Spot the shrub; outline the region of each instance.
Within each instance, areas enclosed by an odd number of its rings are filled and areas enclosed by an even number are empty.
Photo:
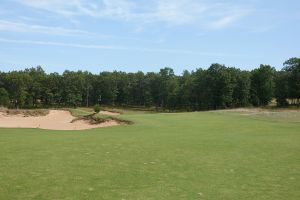
[[[99,113],[101,109],[100,110],[100,105],[98,104],[97,103],[94,107],[94,111],[97,113]]]

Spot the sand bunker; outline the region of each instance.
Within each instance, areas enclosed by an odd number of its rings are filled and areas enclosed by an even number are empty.
[[[34,116],[24,117],[25,116],[20,114],[18,115],[7,115],[6,113],[0,112],[0,127],[11,128],[38,128],[42,129],[61,130],[82,130],[103,127],[120,125],[117,121],[112,120],[98,124],[91,124],[87,121],[83,120],[76,120],[75,122],[71,123],[75,118],[68,111],[58,110],[50,110],[49,114],[45,116],[37,116],[39,117]]]

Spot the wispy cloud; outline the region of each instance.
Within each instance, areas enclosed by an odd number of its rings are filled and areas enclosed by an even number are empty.
[[[241,16],[236,15],[232,15],[230,16],[225,16],[221,18],[211,22],[211,23],[208,24],[208,27],[214,29],[221,29],[228,26],[238,19]]]
[[[157,8],[152,11],[153,16],[149,16],[149,18],[153,20],[165,22],[171,24],[179,25],[183,24],[192,23],[194,22],[208,10],[209,8],[206,4],[197,2],[198,1],[184,0],[164,0],[160,1],[157,1]]]
[[[132,37],[119,36],[117,35],[96,33],[88,31],[77,29],[58,27],[48,26],[44,26],[35,24],[31,24],[23,22],[18,22],[6,20],[1,20],[0,18],[0,31],[12,32],[19,33],[43,34],[47,35],[62,36],[76,36],[96,38],[107,39],[128,40],[133,40],[140,41],[140,39]]]
[[[42,25],[29,24],[21,22],[17,22],[5,20],[0,20],[0,31],[20,32],[25,33],[38,33],[54,35],[75,35],[86,34],[84,35],[90,34],[89,32],[81,30],[73,29],[69,29],[61,27],[41,26]]]
[[[123,0],[100,0],[96,1],[90,0],[70,0],[66,1],[58,0],[15,0],[22,4],[37,9],[45,10],[66,17],[87,16],[97,18],[104,18],[116,20],[123,20],[132,22],[145,24],[150,23],[165,23],[169,25],[175,25],[196,24],[208,28],[223,28],[235,22],[248,13],[244,7],[235,4],[218,1],[200,0],[153,0],[145,1]]]
[[[86,44],[74,43],[54,42],[48,41],[26,40],[17,40],[4,38],[0,38],[0,42],[5,43],[11,43],[29,45],[36,45],[57,46],[65,47],[78,48],[90,49],[109,50],[130,51],[142,52],[159,53],[183,54],[192,55],[204,56],[223,57],[242,57],[246,55],[238,54],[219,53],[217,52],[203,52],[188,50],[165,49],[163,49],[143,48],[135,47],[117,46],[113,45],[108,45]]]
[[[38,9],[46,10],[50,12],[56,13],[67,17],[78,16],[82,16],[84,15],[94,17],[120,17],[131,18],[132,13],[131,10],[136,5],[128,0],[113,0],[115,1],[107,0],[94,1],[90,0],[70,0],[66,1],[58,0],[15,0],[24,5],[30,6],[30,7]]]

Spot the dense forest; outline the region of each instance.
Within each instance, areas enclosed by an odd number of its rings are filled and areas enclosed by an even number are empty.
[[[125,106],[138,106],[153,107],[171,110],[202,110],[230,108],[249,106],[263,106],[267,105],[275,98],[278,106],[286,106],[290,104],[294,104],[299,106],[300,92],[300,58],[292,58],[284,62],[282,70],[277,71],[272,67],[268,65],[260,65],[260,67],[251,71],[246,71],[218,64],[213,64],[207,69],[198,69],[194,71],[185,71],[180,75],[175,75],[173,69],[169,68],[163,68],[157,73],[151,72],[145,73],[141,72],[131,73],[120,72],[116,71],[112,72],[102,72],[96,75],[86,71],[66,71],[62,74],[54,73],[46,74],[44,70],[40,67],[27,69],[20,71],[0,72],[0,105],[15,108],[56,107],[63,107],[90,106],[98,104]]]

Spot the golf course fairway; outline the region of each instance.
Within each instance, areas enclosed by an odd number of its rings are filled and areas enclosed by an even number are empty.
[[[84,199],[97,200],[163,200],[192,199],[220,200],[300,200],[300,123],[285,120],[280,116],[276,119],[266,116],[252,117],[224,112],[158,113],[129,112],[121,117],[133,121],[134,125],[125,125],[77,131],[62,131],[35,129],[0,128],[0,200],[7,200],[80,200]]]

